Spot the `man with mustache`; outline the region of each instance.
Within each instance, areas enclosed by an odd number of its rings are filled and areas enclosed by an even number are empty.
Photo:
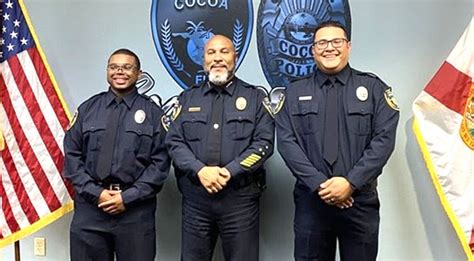
[[[194,86],[182,92],[166,140],[166,144],[174,166],[179,188],[182,194],[182,245],[181,260],[194,260],[211,261],[217,237],[221,238],[225,260],[258,260],[259,222],[259,200],[263,183],[264,172],[263,165],[273,152],[274,128],[273,119],[263,103],[266,93],[234,76],[237,57],[231,40],[221,35],[216,35],[207,42],[204,52],[204,69],[208,75],[208,80],[199,86]]]
[[[64,139],[65,165],[64,175],[73,184],[75,192],[74,203],[75,209],[70,230],[70,257],[72,261],[95,260],[99,261],[112,260],[124,261],[129,260],[154,260],[156,250],[155,225],[156,196],[168,174],[170,162],[164,143],[165,132],[160,123],[163,112],[153,101],[137,92],[136,83],[141,72],[138,55],[127,49],[119,49],[112,53],[108,61],[107,70],[108,91],[100,93],[90,98],[79,106]]]
[[[351,46],[344,26],[336,22],[328,21],[316,27],[312,51],[318,69],[310,77],[291,83],[286,90],[286,99],[283,107],[276,117],[278,149],[288,167],[297,179],[294,190],[295,204],[294,230],[295,234],[295,243],[294,256],[296,260],[335,260],[337,241],[341,260],[376,260],[378,250],[379,214],[379,201],[377,191],[377,178],[381,173],[394,148],[399,112],[390,88],[375,75],[355,70],[348,63]]]

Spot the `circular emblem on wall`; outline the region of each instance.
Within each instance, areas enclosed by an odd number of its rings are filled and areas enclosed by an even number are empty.
[[[259,7],[257,22],[257,33],[258,51],[261,65],[267,80],[271,87],[286,86],[290,81],[304,77],[314,72],[316,66],[314,62],[311,45],[313,41],[315,28],[322,22],[330,20],[337,21],[344,25],[347,29],[350,40],[351,24],[351,20],[348,0],[262,0]]]
[[[218,34],[225,35],[233,41],[238,57],[236,68],[240,65],[248,49],[253,26],[253,9],[252,0],[157,0],[153,0],[151,10],[151,24],[153,37],[156,49],[161,60],[168,72],[179,85],[184,88],[200,83],[206,79],[206,75],[203,69],[202,63],[205,45],[209,39]]]

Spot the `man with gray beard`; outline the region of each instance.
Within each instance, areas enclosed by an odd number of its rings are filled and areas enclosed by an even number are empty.
[[[205,45],[204,62],[204,69],[208,75],[208,80],[198,86],[193,86],[181,93],[166,140],[169,153],[172,157],[179,188],[182,194],[182,245],[181,260],[211,260],[217,238],[221,238],[225,260],[258,260],[259,202],[265,174],[263,163],[273,154],[274,124],[272,116],[263,103],[266,93],[251,85],[237,78],[234,74],[237,57],[231,39],[221,35],[216,35]]]

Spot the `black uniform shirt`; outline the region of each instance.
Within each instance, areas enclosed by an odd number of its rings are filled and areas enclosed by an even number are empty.
[[[166,134],[160,123],[160,118],[163,112],[153,101],[139,94],[136,90],[123,98],[123,102],[118,105],[121,106],[120,124],[118,128],[113,154],[111,170],[106,180],[101,180],[96,172],[99,155],[103,146],[104,134],[110,109],[115,105],[115,94],[111,90],[95,95],[79,106],[74,120],[64,139],[65,159],[65,167],[64,174],[72,183],[76,192],[95,205],[103,189],[103,183],[119,183],[126,188],[122,193],[123,203],[127,204],[153,197],[159,190],[168,174],[170,162],[164,143],[164,139]]]
[[[196,182],[198,171],[205,166],[215,166],[226,167],[234,179],[244,173],[251,173],[261,168],[265,160],[270,157],[273,152],[274,128],[274,120],[264,107],[262,102],[265,96],[264,92],[238,79],[234,78],[226,87],[217,87],[207,82],[200,86],[193,87],[183,92],[179,97],[180,113],[171,125],[166,140],[170,155],[174,161],[175,170],[178,175],[187,175]]]
[[[332,176],[344,176],[357,189],[364,189],[373,186],[394,148],[396,132],[399,115],[398,109],[390,105],[391,94],[390,88],[374,75],[358,71],[347,66],[335,76],[328,76],[317,70],[313,76],[293,82],[287,87],[285,102],[282,109],[276,116],[278,149],[288,167],[297,178],[299,183],[306,185],[312,191],[318,190],[320,184]],[[330,77],[335,77],[334,81],[338,92],[338,119],[339,125],[338,156],[336,161],[332,167],[323,159],[324,130],[326,110],[327,90],[330,83]]]

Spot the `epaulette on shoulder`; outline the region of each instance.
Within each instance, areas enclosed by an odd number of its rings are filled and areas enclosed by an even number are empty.
[[[290,79],[287,85],[286,86],[295,84],[299,82],[303,82],[311,80],[312,77],[314,77],[314,74],[309,74],[311,75],[308,75],[297,78]],[[286,87],[284,86],[283,86],[281,87]]]
[[[201,86],[199,85],[193,85],[189,87],[185,89],[184,89],[180,92],[179,92],[178,96],[181,97],[187,94],[188,93],[192,92],[192,91],[197,89]]]
[[[157,94],[148,95],[142,94],[143,97],[148,101],[161,108],[162,106],[162,98]]]
[[[108,92],[106,91],[104,91],[93,95],[88,98],[83,102],[78,106],[80,107],[85,106],[87,104],[100,96],[104,95]]]
[[[260,91],[264,96],[268,96],[269,93],[265,87],[260,85],[256,85],[250,84],[244,81],[240,80],[241,83],[243,87],[248,88],[254,89]]]
[[[91,96],[87,99],[83,102],[85,103],[88,102],[98,97],[99,96],[105,95],[107,92],[108,91],[102,91],[102,92],[95,94]]]
[[[360,71],[353,69],[353,73],[354,72],[358,75],[364,76],[368,76],[369,77],[377,80],[381,82],[382,84],[387,85],[381,78],[374,73],[370,72],[366,72]]]
[[[377,75],[371,72],[366,72],[353,69],[353,72],[358,75],[367,76],[372,77],[370,78],[380,79]]]
[[[189,90],[199,88],[203,88],[204,86],[209,84],[209,81],[203,81],[199,83],[197,83],[195,84],[190,86],[188,89]]]
[[[364,72],[356,70],[353,69],[356,74],[358,75],[365,76],[369,77],[378,81],[383,85],[381,86],[385,86],[388,87],[389,85],[383,81],[383,80],[374,73],[370,72]]]
[[[179,95],[182,95],[186,93],[187,92],[189,92],[200,88],[206,83],[201,83],[199,84],[194,84],[190,86],[187,88],[183,89],[182,93],[181,91]]]
[[[256,88],[257,86],[246,82],[244,81],[239,79],[240,82],[242,86],[249,88]]]

